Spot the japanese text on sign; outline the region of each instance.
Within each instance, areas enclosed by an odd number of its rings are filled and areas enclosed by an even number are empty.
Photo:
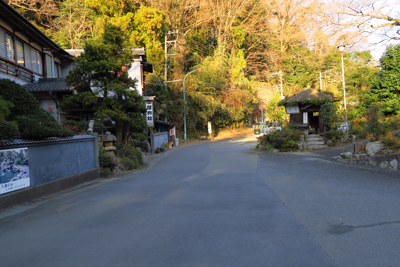
[[[146,116],[147,125],[151,127],[154,127],[153,110],[153,105],[152,101],[146,101],[146,112],[145,116]]]

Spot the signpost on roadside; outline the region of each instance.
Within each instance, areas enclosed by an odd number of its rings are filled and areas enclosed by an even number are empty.
[[[212,122],[208,121],[208,132],[210,137],[210,141],[212,139],[211,135],[212,131],[212,128],[211,123]]]

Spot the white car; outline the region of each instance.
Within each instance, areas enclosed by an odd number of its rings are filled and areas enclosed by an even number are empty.
[[[266,129],[265,128],[264,135],[271,133],[273,131],[277,130],[281,131],[282,129],[282,127],[280,123],[276,122],[269,122]]]

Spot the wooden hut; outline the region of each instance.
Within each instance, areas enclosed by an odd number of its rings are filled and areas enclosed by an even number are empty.
[[[306,89],[290,97],[286,97],[286,98],[279,102],[279,106],[285,106],[286,112],[288,114],[290,114],[290,123],[294,124],[296,128],[302,130],[311,134],[313,133],[322,135],[325,133],[326,129],[325,125],[321,122],[320,108],[323,103],[337,101],[331,92],[323,92],[315,90],[310,89]]]

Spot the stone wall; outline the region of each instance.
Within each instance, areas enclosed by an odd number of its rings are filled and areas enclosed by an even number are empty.
[[[400,163],[399,165],[400,159],[400,154],[392,154],[390,155],[382,155],[380,156],[376,155],[372,157],[365,158],[356,160],[352,160],[352,162],[359,164],[367,165],[375,167],[379,167],[383,169],[388,169],[393,170],[400,171]]]

